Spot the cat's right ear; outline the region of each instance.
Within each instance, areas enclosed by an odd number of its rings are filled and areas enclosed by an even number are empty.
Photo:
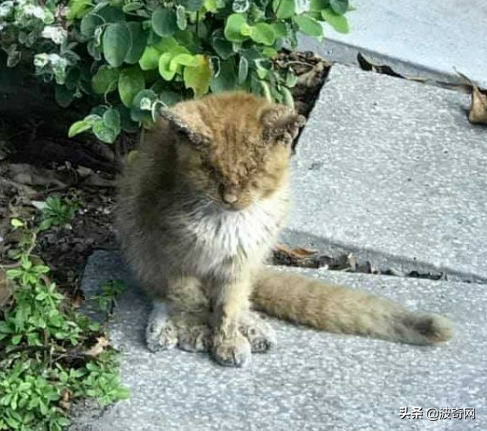
[[[262,112],[260,118],[260,122],[263,128],[263,134],[264,140],[276,142],[286,145],[291,145],[298,134],[300,129],[306,124],[306,118],[299,114],[293,109],[289,107],[281,105],[275,105]]]
[[[169,125],[174,131],[188,139],[192,143],[197,146],[202,145],[206,141],[205,137],[190,127],[179,115],[168,109],[159,109],[159,116],[166,120]]]

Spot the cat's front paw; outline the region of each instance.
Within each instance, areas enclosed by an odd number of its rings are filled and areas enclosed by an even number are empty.
[[[155,303],[153,311],[150,316],[146,331],[146,335],[147,347],[154,352],[171,349],[177,345],[182,350],[193,352],[206,352],[210,350],[211,344],[211,331],[205,315],[193,313],[169,312],[167,306],[163,303]]]
[[[204,322],[198,315],[187,315],[178,317],[183,320],[178,325],[178,347],[183,350],[190,352],[208,352],[211,348],[211,331],[209,325]]]
[[[247,311],[241,318],[239,328],[240,332],[247,338],[251,345],[252,353],[261,353],[273,348],[276,344],[276,335],[274,329],[255,312],[251,311]]]
[[[221,365],[231,367],[243,367],[249,364],[251,359],[251,346],[248,340],[241,334],[238,331],[234,337],[225,339],[219,336],[216,336],[213,341],[213,347],[212,351],[214,359]]]
[[[156,303],[150,315],[148,324],[146,330],[146,341],[148,349],[154,352],[171,349],[171,348],[175,347],[178,341],[177,329],[170,317],[165,304],[161,303]]]

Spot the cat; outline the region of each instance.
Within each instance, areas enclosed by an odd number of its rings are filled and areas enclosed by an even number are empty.
[[[243,92],[229,92],[178,103],[172,109],[162,109],[155,126],[143,132],[136,159],[127,165],[120,180],[116,221],[125,257],[144,288],[155,299],[146,332],[147,347],[153,351],[178,347],[190,351],[209,351],[220,365],[241,367],[248,363],[253,352],[265,352],[276,344],[274,330],[255,310],[280,318],[331,332],[364,335],[392,341],[424,345],[448,341],[452,336],[451,322],[442,316],[412,312],[389,300],[357,290],[328,284],[293,273],[273,270],[263,265],[282,228],[289,208],[288,169],[292,143],[306,120],[292,109]]]

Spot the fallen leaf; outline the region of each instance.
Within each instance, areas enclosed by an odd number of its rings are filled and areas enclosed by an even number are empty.
[[[76,169],[76,171],[80,178],[83,179],[89,177],[92,173],[93,172],[92,169],[82,166],[78,166]]]
[[[284,245],[278,245],[275,247],[275,251],[282,253],[287,256],[291,258],[298,259],[304,259],[314,255],[319,252],[316,250],[312,250],[300,247],[292,249]]]
[[[445,88],[459,92],[461,92],[467,94],[471,94],[472,90],[472,85],[467,83],[463,83],[457,84],[459,83],[440,82],[436,82],[440,87]]]
[[[72,299],[72,306],[76,309],[80,308],[83,304],[84,303],[84,299],[82,295],[78,293],[76,293],[74,297]]]
[[[84,353],[89,356],[96,357],[101,354],[104,350],[109,344],[109,343],[108,339],[102,336],[97,338],[97,342]]]
[[[60,401],[59,402],[60,407],[65,410],[69,410],[71,403],[70,404],[71,395],[70,391],[66,389],[65,388],[62,392]]]
[[[468,116],[469,121],[474,124],[487,124],[487,95],[482,92],[477,86],[473,85],[472,92],[471,104]]]
[[[482,90],[476,85],[465,75],[458,71],[455,72],[461,77],[465,84],[469,85],[471,89],[471,103],[469,111],[468,116],[469,121],[473,124],[487,124],[487,90]]]
[[[33,201],[35,200],[31,201],[31,205],[35,207],[37,209],[41,211],[45,209],[47,205],[45,201]]]
[[[297,81],[297,85],[301,85],[308,89],[313,88],[317,86],[321,79],[321,75],[325,68],[325,63],[318,63],[313,66],[310,70],[298,76]]]

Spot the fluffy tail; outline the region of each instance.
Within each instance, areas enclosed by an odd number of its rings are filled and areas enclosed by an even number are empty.
[[[252,297],[252,301],[255,308],[276,317],[330,332],[362,335],[397,342],[424,345],[439,343],[449,340],[454,334],[449,320],[439,315],[412,312],[389,300],[358,290],[327,284],[317,279],[308,278],[289,272],[281,272],[265,269],[258,276]]]

